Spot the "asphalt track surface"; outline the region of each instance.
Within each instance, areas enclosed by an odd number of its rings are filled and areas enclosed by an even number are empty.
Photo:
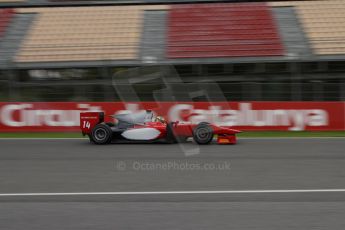
[[[189,142],[183,145],[153,144],[124,144],[104,146],[91,145],[86,139],[23,140],[11,139],[0,139],[0,229],[33,229],[37,230],[78,229],[233,229],[345,229],[345,138],[280,138],[278,139],[241,139],[237,145],[231,146],[210,145],[201,147]]]

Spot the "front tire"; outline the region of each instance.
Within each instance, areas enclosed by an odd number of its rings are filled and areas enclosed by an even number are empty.
[[[205,145],[210,143],[213,139],[214,133],[213,129],[210,124],[205,122],[201,122],[194,128],[193,133],[193,137],[194,141],[200,145]]]
[[[110,127],[102,122],[94,127],[91,133],[91,137],[92,141],[96,144],[107,144],[111,142],[112,135],[112,131]]]

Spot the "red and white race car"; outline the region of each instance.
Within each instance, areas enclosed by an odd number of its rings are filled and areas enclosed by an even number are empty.
[[[240,131],[227,127],[214,125],[206,122],[202,122],[198,124],[175,122],[171,122],[167,123],[163,117],[154,115],[152,111],[148,110],[138,113],[132,114],[121,114],[112,116],[116,122],[104,122],[104,112],[82,112],[80,115],[80,126],[83,135],[88,135],[92,143],[98,144],[121,143],[149,143],[160,142],[171,143],[184,142],[191,136],[197,144],[209,144],[216,135],[218,144],[236,144],[236,134],[240,132]]]

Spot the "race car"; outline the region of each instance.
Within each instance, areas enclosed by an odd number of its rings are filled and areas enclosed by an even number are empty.
[[[188,138],[192,137],[197,144],[203,145],[211,143],[215,136],[217,137],[217,144],[236,144],[236,134],[241,131],[233,129],[229,127],[219,126],[205,122],[202,122],[198,124],[184,123],[178,121],[168,122],[161,116],[157,116],[150,110],[143,110],[142,112],[113,115],[109,116],[114,119],[114,122],[105,122],[105,116],[103,112],[84,112],[80,113],[80,126],[83,136],[87,135],[92,143],[98,144],[121,143],[153,143],[157,142],[172,143],[185,142]]]

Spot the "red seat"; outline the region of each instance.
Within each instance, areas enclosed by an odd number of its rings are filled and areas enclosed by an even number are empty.
[[[2,36],[10,21],[13,16],[14,12],[14,10],[10,9],[0,9],[0,37]]]
[[[168,40],[167,55],[168,58],[207,57],[217,57],[262,56],[272,56],[283,55],[284,51],[270,8],[264,3],[227,3],[215,4],[198,4],[174,5],[170,11],[169,16],[167,42]]]

